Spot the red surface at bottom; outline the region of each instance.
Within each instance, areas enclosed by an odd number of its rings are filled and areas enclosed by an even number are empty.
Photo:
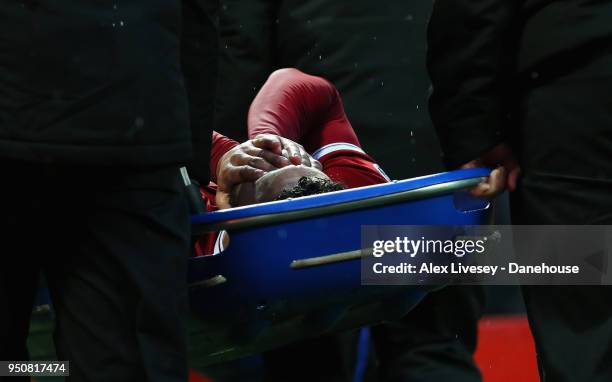
[[[535,347],[526,316],[493,316],[483,318],[479,323],[478,344],[475,356],[476,361],[481,370],[484,382],[539,382],[539,377],[537,368]]]
[[[193,370],[190,370],[189,373],[189,382],[211,382],[213,381],[203,376],[197,372]]]

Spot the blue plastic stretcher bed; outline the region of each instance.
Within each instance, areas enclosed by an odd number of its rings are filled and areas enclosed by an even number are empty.
[[[486,169],[467,169],[339,192],[238,208],[194,216],[192,220],[195,233],[226,230],[231,238],[228,248],[218,255],[191,258],[189,265],[190,300],[193,315],[191,325],[191,346],[192,362],[196,367],[261,351],[312,336],[399,318],[409,312],[433,286],[362,286],[360,265],[361,225],[475,225],[488,223],[491,210],[488,202],[468,196],[464,190],[479,183],[490,171]]]

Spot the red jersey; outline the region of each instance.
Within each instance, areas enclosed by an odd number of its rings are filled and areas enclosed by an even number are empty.
[[[302,144],[308,153],[321,162],[325,174],[335,181],[343,183],[347,188],[352,188],[387,182],[390,180],[372,158],[363,151],[356,135],[345,113],[340,94],[331,83],[320,77],[308,75],[296,69],[282,69],[272,74],[262,88],[252,103],[248,115],[248,126],[249,138],[254,138],[257,134],[267,133],[281,136]]]
[[[345,113],[340,95],[337,90],[331,83],[320,77],[308,75],[296,69],[282,69],[272,74],[257,95],[251,105],[248,116],[248,134],[251,139],[260,134],[273,134],[290,139],[303,145],[307,152],[322,163],[324,173],[334,181],[342,183],[348,188],[352,188],[388,182],[389,178],[372,158],[365,153]],[[214,132],[211,156],[211,174],[215,174],[218,162],[222,155],[239,143]],[[217,234],[211,234],[201,240],[196,249],[198,255],[219,253],[222,249],[222,237]],[[215,183],[201,189],[202,195],[206,200],[208,212],[216,210],[214,203]]]

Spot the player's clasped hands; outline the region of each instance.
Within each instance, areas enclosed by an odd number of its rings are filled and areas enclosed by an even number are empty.
[[[229,196],[233,187],[238,184],[255,181],[268,172],[273,170],[291,165],[302,165],[321,169],[321,164],[307,153],[303,146],[289,139],[271,134],[261,134],[229,150],[220,160],[217,167],[217,205],[221,207],[229,204]]]

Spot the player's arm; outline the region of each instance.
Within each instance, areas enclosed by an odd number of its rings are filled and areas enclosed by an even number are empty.
[[[252,103],[249,111],[248,122],[249,137],[253,138],[260,134],[273,134],[302,143],[308,152],[313,152],[328,143],[343,142],[359,146],[359,142],[345,114],[340,95],[335,87],[324,78],[308,75],[296,69],[281,69],[272,73]]]
[[[273,73],[266,82],[253,102],[249,114],[248,128],[251,137],[261,133],[274,134],[296,140],[304,145],[307,151],[322,163],[324,172],[334,180],[342,183],[350,188],[387,182],[388,178],[372,158],[364,152],[345,113],[340,94],[330,82],[322,78],[305,74],[295,69],[283,69]]]
[[[239,143],[213,130],[212,138],[212,142],[210,160],[210,175],[213,182],[217,182],[217,172],[218,164],[222,157],[233,148],[239,145]]]

